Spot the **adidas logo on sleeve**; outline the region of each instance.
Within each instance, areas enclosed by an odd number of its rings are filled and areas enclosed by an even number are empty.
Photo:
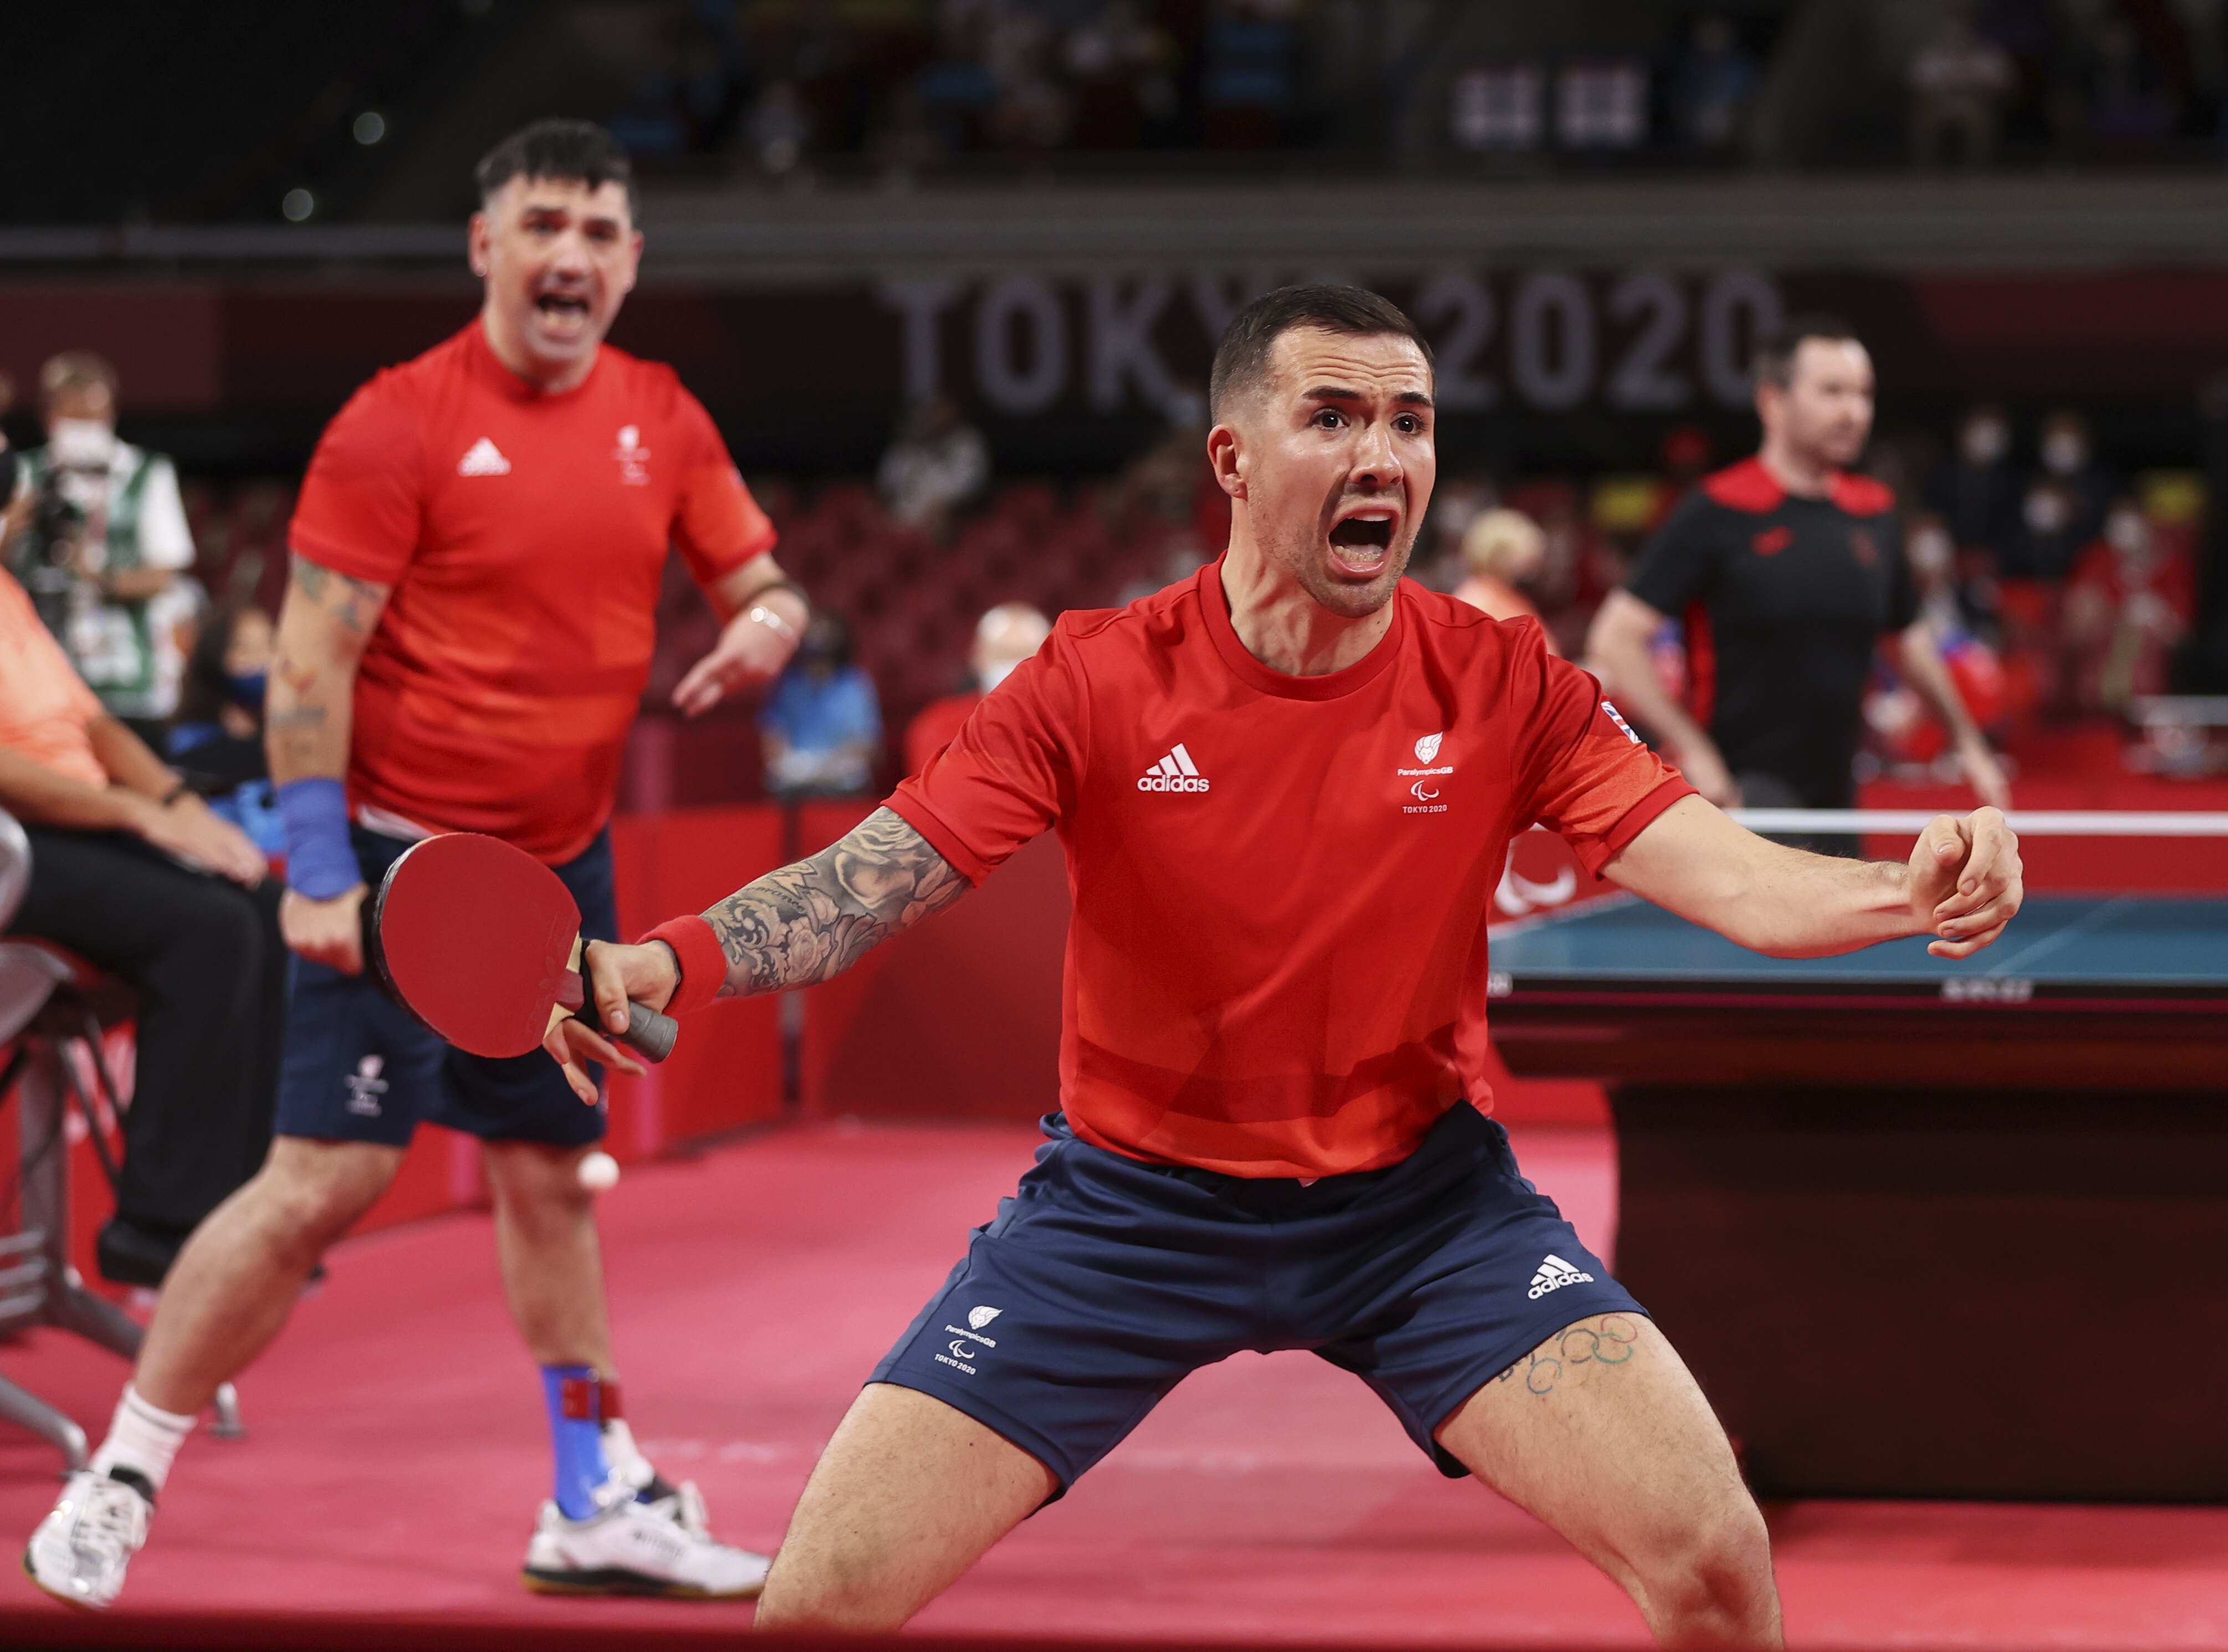
[[[1531,1299],[1536,1300],[1566,1285],[1595,1282],[1595,1277],[1553,1253],[1548,1253],[1534,1274],[1527,1294]]]
[[[1179,742],[1169,753],[1147,771],[1136,783],[1138,791],[1150,792],[1207,792],[1211,783],[1201,775],[1184,745]]]

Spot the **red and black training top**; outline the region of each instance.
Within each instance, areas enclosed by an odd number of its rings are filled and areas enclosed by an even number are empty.
[[[1905,560],[1891,490],[1868,478],[1836,473],[1826,498],[1788,495],[1757,458],[1713,474],[1678,506],[1642,553],[1626,582],[1632,595],[1686,624],[1694,709],[1735,777],[1769,776],[1792,791],[1802,807],[1846,808],[1854,802],[1851,765],[1861,735],[1861,701],[1879,637],[1910,625],[1917,616],[1917,595]]]

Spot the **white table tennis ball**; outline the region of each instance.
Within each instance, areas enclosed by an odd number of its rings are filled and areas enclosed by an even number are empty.
[[[620,1175],[620,1168],[617,1161],[607,1153],[599,1150],[585,1156],[579,1164],[578,1175],[582,1186],[592,1193],[606,1192],[617,1184]]]

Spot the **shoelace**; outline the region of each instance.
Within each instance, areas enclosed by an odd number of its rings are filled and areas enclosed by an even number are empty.
[[[110,1567],[130,1556],[144,1527],[143,1501],[128,1487],[112,1482],[95,1486],[86,1493],[85,1507],[72,1534],[73,1548],[89,1553]]]

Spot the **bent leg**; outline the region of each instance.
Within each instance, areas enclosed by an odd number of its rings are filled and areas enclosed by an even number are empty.
[[[894,1630],[964,1574],[995,1543],[1059,1490],[1057,1477],[1034,1457],[943,1401],[909,1388],[876,1382],[864,1388],[821,1457],[800,1499],[759,1604],[756,1628],[869,1632]]]
[[[1680,1647],[1777,1647],[1781,1642],[1779,1609],[1764,1523],[1740,1477],[1722,1427],[1679,1356],[1653,1323],[1637,1314],[1615,1313],[1588,1317],[1556,1335],[1470,1397],[1437,1431],[1439,1444],[1485,1482],[1552,1526],[1630,1593],[1660,1644]]]
[[[192,1234],[167,1277],[136,1367],[132,1386],[150,1405],[189,1417],[210,1403],[218,1387],[249,1364],[276,1337],[323,1252],[366,1213],[393,1179],[403,1158],[402,1149],[372,1143],[326,1141],[283,1136],[276,1138],[263,1169],[215,1210]]]
[[[614,1368],[592,1194],[579,1181],[579,1164],[590,1149],[515,1140],[487,1140],[482,1145],[495,1204],[497,1241],[506,1297],[515,1321],[538,1364],[582,1365],[609,1376]]]

